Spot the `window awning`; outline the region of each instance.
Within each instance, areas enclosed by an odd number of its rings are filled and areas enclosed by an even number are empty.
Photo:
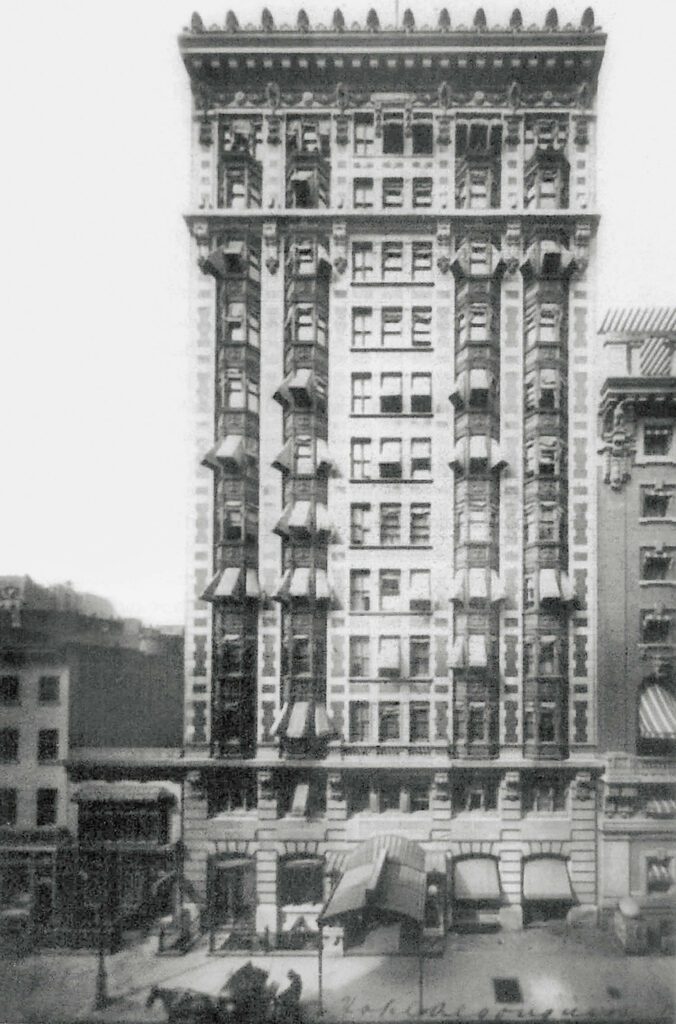
[[[449,395],[449,399],[456,407],[460,407],[464,404],[465,396],[465,372],[459,374],[454,383],[451,391]]]
[[[561,595],[557,577],[556,570],[549,568],[544,568],[539,570],[539,597],[540,601],[559,600]]]
[[[495,603],[506,599],[506,592],[503,580],[494,570],[491,570],[490,575],[490,602]]]
[[[80,783],[71,800],[80,803],[100,803],[104,802],[127,803],[155,803],[161,801],[175,801],[175,795],[171,790],[164,786],[156,784],[131,781],[105,782],[101,781],[93,781]]]
[[[489,438],[485,435],[479,434],[469,436],[469,460],[476,460],[487,461],[489,454]]]
[[[310,533],[312,528],[312,505],[310,501],[304,500],[294,502],[288,522],[289,531]]]
[[[333,532],[333,526],[329,516],[328,508],[323,502],[317,502],[315,505],[315,529],[317,533],[325,533],[329,534]]]
[[[491,384],[491,379],[488,370],[484,368],[475,368],[469,370],[469,385],[470,391],[477,390],[490,390]]]
[[[260,588],[257,571],[257,569],[247,568],[245,572],[245,592],[247,597],[252,598],[256,598],[260,597]]]
[[[287,569],[284,573],[280,582],[273,594],[273,598],[279,600],[285,600],[288,596],[292,573],[292,569]]]
[[[202,464],[211,468],[230,465],[235,468],[240,468],[244,460],[245,455],[244,446],[244,438],[240,435],[231,434],[217,442],[202,460]]]
[[[574,587],[567,573],[560,573],[560,588],[562,601],[569,603],[573,602],[575,599]]]
[[[475,600],[487,600],[488,594],[486,570],[482,568],[470,568],[468,571],[468,596],[470,601]]]
[[[202,595],[202,600],[209,601],[232,598],[235,596],[242,574],[242,569],[239,567],[228,567],[219,571],[211,581]]]
[[[454,864],[453,868],[454,890],[455,900],[500,901],[501,895],[497,861],[492,857],[475,856],[458,860]]]
[[[379,642],[378,665],[380,671],[384,670],[399,673],[401,668],[400,640],[399,637],[381,637]]]
[[[574,902],[574,900],[565,860],[553,857],[540,857],[531,859],[525,861],[523,869],[523,896],[525,900]]]
[[[308,738],[316,738],[321,739],[337,735],[336,729],[328,713],[324,703],[316,701],[296,701],[284,703],[275,716],[270,731],[271,736],[284,736],[288,739],[298,740]]]
[[[296,784],[291,805],[290,816],[294,817],[305,818],[309,796],[309,783],[305,782],[301,782]]]
[[[676,695],[669,689],[658,683],[654,683],[647,686],[641,694],[639,706],[639,730],[641,737],[649,739],[676,739]]]
[[[205,257],[200,260],[200,267],[203,272],[221,278],[226,277],[230,273],[241,273],[244,264],[245,246],[243,241],[230,241],[227,245],[216,248]]]
[[[455,573],[451,590],[450,601],[465,604],[466,578],[464,570],[459,570]]]
[[[333,461],[329,453],[329,448],[326,440],[320,438],[316,440],[316,467],[318,472],[321,468],[329,469],[333,466]]]
[[[289,597],[310,597],[310,569],[306,567],[301,567],[293,570],[289,588]]]
[[[293,440],[291,439],[285,443],[285,444],[279,453],[272,462],[272,467],[283,472],[290,472],[293,467]]]
[[[318,601],[328,601],[331,597],[331,590],[326,570],[322,569],[315,569],[315,599]]]
[[[452,668],[462,668],[466,666],[467,660],[467,646],[464,637],[458,637],[454,640],[450,658],[450,664]]]
[[[651,817],[660,818],[676,818],[676,799],[663,799],[655,798],[648,801],[646,805],[646,814]]]
[[[313,172],[309,170],[296,170],[291,173],[290,178],[291,182],[295,183],[302,182],[306,182],[311,181],[313,176]]]
[[[309,368],[301,368],[295,372],[289,381],[288,385],[289,391],[295,399],[299,396],[310,396],[313,389],[314,376],[312,372]]]

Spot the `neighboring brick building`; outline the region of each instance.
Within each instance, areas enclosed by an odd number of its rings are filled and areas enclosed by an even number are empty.
[[[600,399],[601,468],[598,495],[599,521],[604,526],[599,535],[599,705],[598,722],[600,750],[606,754],[605,799],[600,825],[600,903],[605,912],[615,907],[618,897],[631,894],[647,912],[660,913],[668,901],[676,911],[676,572],[676,308],[613,310],[606,315],[601,328],[603,380]]]
[[[87,906],[95,919],[97,897],[90,892],[112,868],[96,845],[92,821],[103,812],[108,825],[105,840],[120,839],[120,858],[112,866],[118,878],[109,906],[123,905],[130,885],[137,887],[126,903],[138,901],[141,847],[150,840],[149,858],[156,860],[156,845],[169,846],[178,838],[180,801],[177,787],[136,788],[134,801],[128,785],[118,792],[106,786],[97,790],[71,786],[72,779],[111,778],[121,781],[153,778],[152,771],[134,769],[134,763],[145,765],[143,748],[151,748],[158,759],[171,747],[176,762],[181,740],[182,704],[182,639],[116,616],[110,603],[63,586],[41,587],[27,577],[0,577],[0,757],[2,764],[0,855],[1,925],[24,917],[35,941],[66,943],[82,940],[82,932],[97,926],[91,918],[85,928],[80,909]],[[154,806],[166,799],[176,805],[173,835],[167,823],[167,803],[160,813],[166,820],[151,841]],[[103,774],[96,763],[110,761],[111,749],[119,761],[134,746],[131,765]],[[131,817],[138,821],[133,855],[121,848],[131,837],[123,822]]]
[[[447,925],[492,912],[514,923],[596,902],[596,592],[594,316],[596,83],[606,41],[587,9],[579,26],[560,27],[554,10],[543,27],[523,27],[517,10],[507,28],[491,29],[479,10],[472,26],[456,28],[443,10],[437,28],[420,30],[407,10],[401,29],[382,29],[373,10],[364,28],[347,28],[338,10],[329,29],[312,29],[302,11],[295,28],[277,29],[266,10],[261,28],[241,27],[230,12],[223,30],[194,18],[179,43],[193,91],[192,293],[195,476],[186,639],[186,871],[225,935],[236,922],[296,943],[316,929],[319,909],[351,858],[326,919],[351,926],[345,887],[361,857],[408,866],[418,919],[433,877]],[[390,910],[403,895],[393,882]]]

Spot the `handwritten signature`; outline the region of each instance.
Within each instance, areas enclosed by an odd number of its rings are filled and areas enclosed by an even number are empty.
[[[381,1004],[362,1002],[355,996],[345,996],[340,999],[342,1015],[348,1018],[358,1019],[397,1021],[426,1019],[430,1020],[441,1019],[445,1020],[506,1022],[523,1020],[545,1022],[552,1020],[576,1020],[588,1022],[603,1022],[617,1020],[636,1021],[636,1010],[630,1006],[600,1006],[582,1009],[574,1006],[561,1008],[505,1007],[498,1008],[485,1006],[479,1009],[469,1008],[462,1004],[458,1006],[449,1005],[444,999],[420,1008],[416,1002],[404,1003],[390,999]]]

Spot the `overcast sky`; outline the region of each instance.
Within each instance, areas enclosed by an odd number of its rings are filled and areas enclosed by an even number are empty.
[[[3,6],[4,47],[0,75],[4,152],[2,163],[3,298],[0,307],[0,573],[30,574],[38,583],[64,581],[111,598],[120,612],[157,623],[183,621],[187,490],[187,233],[182,220],[188,197],[189,87],[176,47],[176,35],[190,20],[189,0],[30,0]],[[598,311],[612,304],[676,304],[676,204],[674,158],[676,5],[669,0],[644,0],[641,4],[608,0],[594,4],[597,20],[610,35],[601,77],[599,189],[602,215]],[[294,22],[298,4],[260,0],[254,7],[239,1],[231,5],[243,24],[268,3],[278,23]],[[513,4],[489,0],[484,5],[490,25],[506,23]],[[435,24],[441,4],[411,4],[418,24]],[[448,2],[453,23],[470,24],[476,5]],[[578,22],[586,2],[557,4],[561,23]],[[525,22],[542,22],[550,2],[521,4]],[[304,4],[311,20],[328,22],[333,7],[311,0]],[[226,9],[209,0],[199,9],[206,23],[223,22]],[[342,3],[347,21],[364,20],[372,0],[358,3]],[[377,5],[383,24],[394,20],[394,0]]]

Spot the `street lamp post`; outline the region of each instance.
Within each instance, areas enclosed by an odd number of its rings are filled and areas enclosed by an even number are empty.
[[[319,928],[318,945],[318,992],[319,1012],[320,1016],[323,1015],[323,949],[324,945],[323,938],[323,924],[320,924]]]

